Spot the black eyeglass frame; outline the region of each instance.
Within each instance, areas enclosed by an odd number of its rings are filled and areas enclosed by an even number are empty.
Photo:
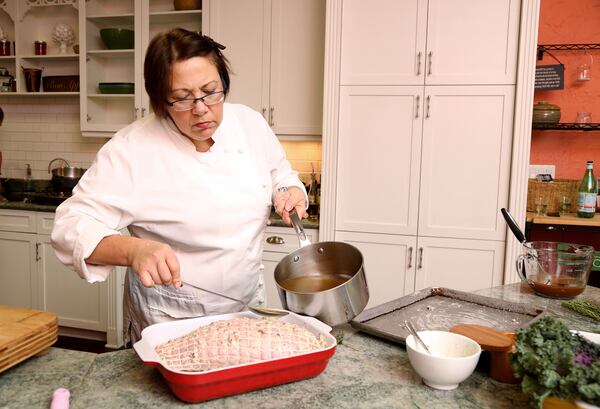
[[[220,103],[224,100],[225,96],[224,93],[226,92],[223,90],[219,91],[216,91],[208,94],[201,97],[195,98],[186,98],[178,99],[174,101],[166,101],[166,104],[171,107],[175,107],[175,104],[179,102],[192,101],[191,107],[183,110],[177,110],[179,111],[185,111],[193,109],[193,108],[197,101],[200,101],[207,106],[211,106]],[[221,92],[222,97],[219,101],[212,103],[206,104],[205,99]]]

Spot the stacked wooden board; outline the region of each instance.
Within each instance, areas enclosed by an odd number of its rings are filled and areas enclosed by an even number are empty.
[[[45,353],[56,341],[58,332],[57,316],[52,313],[36,310],[24,308],[6,306],[0,305],[0,373],[32,356]]]

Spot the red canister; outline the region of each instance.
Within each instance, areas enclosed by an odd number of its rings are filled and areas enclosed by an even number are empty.
[[[44,41],[35,41],[34,43],[34,47],[35,55],[46,55],[47,51],[47,43]]]
[[[0,40],[0,56],[10,56],[11,54],[11,42],[7,40]]]

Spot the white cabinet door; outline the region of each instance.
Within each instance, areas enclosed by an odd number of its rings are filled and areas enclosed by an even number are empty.
[[[401,297],[414,291],[415,258],[416,248],[416,237],[412,236],[389,235],[342,232],[335,232],[335,240],[349,243],[359,249],[362,254],[365,274],[369,291],[369,301],[366,308],[370,308]]]
[[[275,134],[322,135],[322,116],[325,20],[325,0],[304,0],[300,1],[272,0],[270,91],[270,122]]]
[[[434,87],[426,87],[421,170],[421,177],[418,236],[450,237],[492,240],[504,240],[506,227],[499,211],[508,204],[508,192],[514,97],[514,89],[510,86],[456,86]]]
[[[342,12],[341,64],[340,79],[341,85],[393,85],[398,84],[415,85],[424,83],[425,52],[425,41],[427,18],[427,0],[344,0]]]
[[[232,72],[230,77],[231,81],[230,90],[227,101],[235,103],[242,103],[262,113],[267,119],[269,103],[270,19],[270,3],[263,0],[218,0],[210,2],[210,36],[216,41],[227,47],[223,53],[229,60]]]
[[[287,255],[283,253],[271,252],[264,252],[262,261],[264,266],[263,274],[264,278],[266,293],[266,306],[278,308],[282,308],[281,301],[279,297],[276,284],[274,278],[274,272],[277,265],[282,258]]]
[[[233,73],[228,101],[247,105],[263,114],[276,134],[281,135],[321,135],[322,117],[325,5],[324,0],[304,0],[300,2],[285,0],[252,0],[246,1],[219,0],[210,2],[210,36],[227,47],[223,54],[230,60]]]
[[[432,286],[436,286],[465,291],[469,291],[496,286],[502,284],[504,253],[504,241],[467,240],[419,237],[416,258],[416,264],[415,291]]]
[[[512,0],[429,0],[429,6],[427,28],[427,53],[426,84],[515,84],[519,27],[520,1]]]
[[[139,0],[79,0],[80,62],[80,95],[81,129],[84,136],[101,136],[108,137],[136,119],[136,105],[135,92],[114,94],[102,93],[99,88],[100,82],[112,82],[133,83],[138,90],[141,84],[136,80],[135,63],[135,52],[140,43],[141,35],[140,16],[141,10]],[[107,48],[100,36],[100,29],[113,27],[135,30],[135,43],[133,48],[113,50]]]
[[[38,308],[37,301],[37,288],[35,284],[37,280],[36,263],[36,235],[27,233],[10,232],[0,231],[0,304],[5,305],[28,308]]]
[[[50,235],[37,235],[39,246],[39,289],[41,309],[57,314],[60,326],[72,327],[76,328],[106,332],[107,328],[107,287],[106,282],[92,284],[80,278],[76,273],[65,266],[58,260],[51,245]]]
[[[347,87],[340,88],[340,105],[337,162],[336,215],[335,227],[337,231],[357,231],[379,233],[415,235],[417,231],[419,164],[421,152],[421,129],[422,125],[423,87],[416,86],[396,87],[357,86]]]

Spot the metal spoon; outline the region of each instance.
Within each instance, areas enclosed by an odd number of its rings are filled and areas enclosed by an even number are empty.
[[[285,310],[275,308],[267,307],[250,306],[247,302],[222,294],[203,288],[197,286],[186,282],[182,282],[182,286],[187,286],[215,295],[222,297],[229,300],[237,302],[241,304],[246,308],[261,315],[272,316],[284,316],[289,314],[289,312]]]
[[[418,333],[411,322],[405,319],[404,323],[410,334],[414,336],[417,341],[421,344],[428,354],[432,354],[431,352],[420,336],[419,337]]]

